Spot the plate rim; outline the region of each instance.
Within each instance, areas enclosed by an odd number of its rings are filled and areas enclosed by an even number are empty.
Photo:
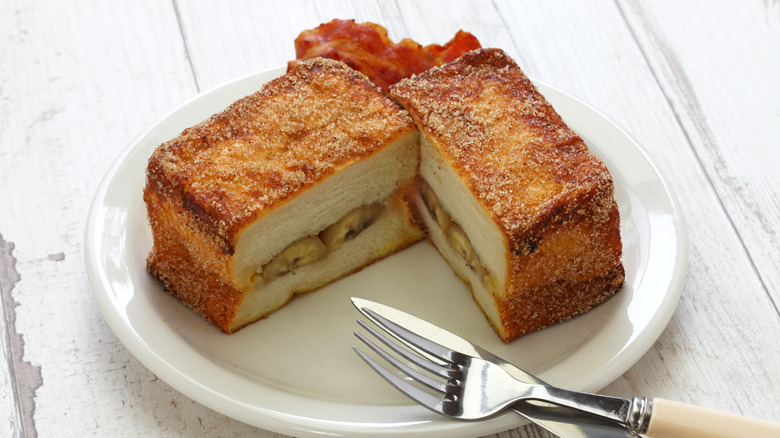
[[[498,432],[523,425],[523,421],[513,414],[500,416],[478,423],[421,420],[400,428],[384,427],[378,428],[368,423],[330,424],[326,419],[292,418],[283,412],[247,406],[178,371],[146,342],[122,316],[109,294],[98,255],[101,249],[99,245],[100,215],[110,184],[133,153],[137,153],[143,139],[155,129],[185,109],[216,92],[259,78],[258,85],[284,72],[284,65],[255,72],[221,84],[199,93],[173,109],[143,130],[126,145],[103,176],[91,204],[85,231],[85,246],[84,255],[88,279],[104,318],[122,343],[142,364],[178,391],[201,404],[225,415],[251,425],[289,435],[310,436],[324,431],[352,435],[370,433],[376,435],[394,434],[436,436],[468,436]],[[587,390],[598,390],[621,375],[642,357],[662,333],[672,316],[682,293],[687,267],[687,234],[684,217],[677,197],[668,181],[642,147],[622,128],[602,113],[576,97],[542,81],[531,79],[535,85],[559,94],[601,119],[630,143],[656,177],[658,182],[665,190],[665,199],[669,202],[677,233],[674,271],[662,304],[663,312],[652,315],[654,323],[643,331],[642,344],[632,343],[621,354],[622,361],[615,356],[607,366],[609,373],[602,373],[602,378],[589,382]],[[227,99],[228,104],[236,99]]]

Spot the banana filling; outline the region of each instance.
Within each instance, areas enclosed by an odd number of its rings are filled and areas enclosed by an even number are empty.
[[[497,282],[495,278],[485,267],[479,258],[468,237],[461,227],[457,224],[443,207],[433,190],[425,180],[421,179],[419,181],[420,194],[428,212],[438,227],[441,231],[447,242],[452,248],[465,262],[470,269],[475,272],[477,276],[488,290],[492,292],[497,288]]]
[[[267,283],[277,278],[289,274],[299,267],[314,263],[324,258],[330,253],[337,250],[346,242],[352,239],[374,223],[382,213],[383,205],[379,203],[375,203],[356,208],[348,213],[338,221],[324,229],[316,235],[310,235],[293,242],[260,268],[251,278],[252,283],[262,282]]]

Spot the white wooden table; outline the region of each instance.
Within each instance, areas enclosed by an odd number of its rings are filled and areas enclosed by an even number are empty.
[[[617,396],[652,395],[780,422],[780,176],[780,2],[775,0],[729,1],[456,1],[254,1],[48,1],[3,1],[0,10],[0,334],[0,436],[280,436],[233,420],[187,398],[151,373],[124,348],[100,314],[85,273],[83,250],[85,222],[92,197],[108,167],[133,137],[164,114],[199,93],[231,79],[283,64],[294,56],[293,41],[300,31],[337,17],[382,23],[395,40],[409,36],[422,43],[445,42],[460,28],[472,32],[487,46],[504,48],[529,75],[567,91],[600,110],[638,141],[676,189],[689,229],[689,269],[679,307],[657,342],[635,365],[601,392]],[[500,437],[539,437],[548,435],[531,426],[496,434]]]

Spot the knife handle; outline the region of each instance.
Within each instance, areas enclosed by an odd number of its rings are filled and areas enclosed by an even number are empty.
[[[686,404],[658,398],[654,398],[652,402],[652,410],[648,427],[644,435],[650,438],[699,438],[770,437],[780,437],[780,424]]]

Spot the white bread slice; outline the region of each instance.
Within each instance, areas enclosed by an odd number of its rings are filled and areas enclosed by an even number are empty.
[[[401,198],[413,179],[419,163],[418,132],[408,114],[388,99],[361,74],[336,61],[317,59],[291,65],[287,74],[265,85],[262,90],[236,102],[225,110],[158,147],[149,161],[144,195],[153,236],[153,247],[146,266],[168,291],[224,331],[230,333],[280,308],[296,293],[314,290],[425,237]],[[347,227],[348,239],[334,231],[320,239],[321,233],[335,223]],[[353,211],[367,214],[371,220],[359,221],[354,227],[339,221],[356,217]],[[306,249],[300,254],[290,254],[300,248]]]
[[[448,161],[444,157],[428,136],[421,136],[421,160],[417,188],[409,198],[414,212],[427,229],[429,239],[448,263],[458,277],[470,285],[475,300],[490,321],[500,321],[501,318],[493,294],[499,294],[506,289],[509,268],[507,255],[510,251],[508,240],[504,234]],[[476,262],[468,262],[463,252],[456,249],[450,235],[454,223],[463,230],[481,266],[475,266]],[[433,217],[430,206],[440,205]],[[430,190],[424,198],[423,192]],[[425,198],[436,197],[432,200]]]
[[[315,290],[390,254],[424,237],[420,228],[412,219],[408,206],[401,198],[403,191],[398,189],[408,186],[413,179],[418,160],[416,131],[403,136],[376,153],[353,164],[296,197],[294,202],[286,202],[242,230],[239,236],[234,259],[235,282],[250,291],[236,317],[235,326],[242,326],[276,310],[289,301],[293,293]],[[337,223],[354,209],[376,204],[375,217],[370,225],[316,262],[299,267],[289,274],[281,276],[263,285],[251,278],[276,255],[291,244],[306,236],[315,236],[330,226]]]

